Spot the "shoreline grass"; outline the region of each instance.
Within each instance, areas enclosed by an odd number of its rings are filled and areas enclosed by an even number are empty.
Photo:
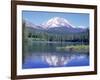
[[[61,51],[69,51],[82,52],[89,52],[89,45],[71,45],[69,46],[57,47],[56,46],[56,50]]]

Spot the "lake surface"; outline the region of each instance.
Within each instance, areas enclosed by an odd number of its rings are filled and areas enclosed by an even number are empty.
[[[56,67],[71,67],[75,66],[73,67],[77,66],[75,67],[80,66],[89,66],[89,52],[85,52],[81,51],[83,52],[79,51],[81,52],[67,51],[60,51],[55,48],[60,47],[62,47],[71,45],[75,45],[80,44],[78,45],[84,44],[80,42],[72,42],[74,43],[70,42],[54,42],[38,41],[33,41],[32,43],[26,46],[24,46],[22,65],[23,70],[24,69],[39,68],[49,68],[53,67],[51,68]],[[83,43],[85,44],[87,44],[87,43]]]

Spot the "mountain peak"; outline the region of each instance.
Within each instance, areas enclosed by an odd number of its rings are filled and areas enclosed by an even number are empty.
[[[43,28],[47,28],[48,30],[48,28],[61,27],[72,28],[72,25],[68,22],[69,21],[65,19],[60,17],[54,17],[52,18],[45,23],[41,24],[43,25]]]

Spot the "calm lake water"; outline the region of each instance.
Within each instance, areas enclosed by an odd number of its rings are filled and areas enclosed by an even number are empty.
[[[78,42],[61,42],[63,43],[59,42],[49,42],[39,41],[35,41],[30,44],[31,45],[26,46],[23,52],[22,68],[24,69],[39,68],[60,67],[71,67],[75,66],[73,67],[78,66],[89,66],[89,52],[83,52],[79,51],[81,52],[67,51],[60,51],[55,48],[59,47],[63,47],[66,46],[79,44],[81,45],[82,43]],[[84,44],[88,44],[86,43],[84,43]]]

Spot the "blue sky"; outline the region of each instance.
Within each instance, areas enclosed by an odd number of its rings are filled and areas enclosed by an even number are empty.
[[[84,28],[88,28],[89,26],[89,14],[85,13],[69,13],[65,12],[67,13],[61,12],[46,12],[40,11],[42,12],[38,11],[23,11],[22,14],[22,18],[34,24],[39,25],[43,23],[48,21],[50,19],[54,17],[59,17],[67,19],[73,26],[77,27],[81,26],[80,27]]]

